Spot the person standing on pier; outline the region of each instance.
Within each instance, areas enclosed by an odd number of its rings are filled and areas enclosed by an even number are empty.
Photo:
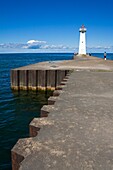
[[[107,56],[106,52],[104,52],[104,60],[106,60],[106,56]]]

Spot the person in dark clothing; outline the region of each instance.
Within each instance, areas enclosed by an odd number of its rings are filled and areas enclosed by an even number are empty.
[[[107,56],[106,52],[104,52],[104,60],[106,60],[106,56]]]
[[[89,53],[89,56],[91,56],[91,53]]]

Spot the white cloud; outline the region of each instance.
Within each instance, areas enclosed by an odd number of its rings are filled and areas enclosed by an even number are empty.
[[[113,51],[113,46],[93,46],[91,47],[90,45],[88,48],[87,46],[87,50],[88,52],[97,53],[95,52],[99,53],[97,52],[101,53],[102,52],[103,53],[105,51],[112,53]]]
[[[46,45],[41,48],[43,49],[59,49],[57,50],[62,49],[72,49],[70,47],[62,45]]]
[[[29,40],[26,44],[26,45],[22,47],[25,49],[40,49],[45,43],[46,45],[46,41],[33,40]]]
[[[45,45],[44,44],[43,49],[50,49],[50,45]]]
[[[47,49],[54,50],[60,50],[73,49],[67,46],[61,45],[48,45],[46,41],[33,40],[29,40],[25,46],[22,47],[25,49],[45,49],[49,50]]]
[[[29,44],[46,44],[46,41],[33,40],[30,40],[26,43]]]
[[[86,47],[89,49],[112,49],[113,47],[113,46],[95,46],[91,47]]]
[[[51,44],[53,45],[48,44],[46,41],[36,40],[29,40],[28,42],[21,44],[23,43],[1,43],[0,46],[1,51],[2,49],[15,51],[16,50],[29,50],[29,51],[33,49],[34,51],[35,49],[34,53],[37,49],[38,52],[38,50],[43,51],[60,51],[58,52],[64,51],[68,51],[73,52],[78,51],[78,47],[74,47],[66,46],[62,44],[61,45],[57,45]],[[113,46],[91,46],[93,47],[89,46],[91,47],[87,47],[87,51],[88,51],[92,52],[90,51],[96,52],[105,50],[107,51],[111,51],[109,52],[113,51]]]
[[[26,44],[13,43],[5,43],[3,44],[4,43],[0,44],[0,48],[5,48],[12,49],[21,48]]]
[[[69,50],[74,49],[72,47],[61,45],[63,44],[59,45],[53,45],[55,44],[51,45],[47,44],[47,42],[46,41],[34,40],[30,40],[24,44],[14,43],[9,43],[5,44],[5,43],[0,44],[0,48],[16,49],[43,49],[41,50],[45,49],[49,50],[47,49],[54,50],[64,50],[71,49]]]

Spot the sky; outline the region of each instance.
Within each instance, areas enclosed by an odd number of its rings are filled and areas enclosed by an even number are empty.
[[[87,52],[101,52],[105,51],[109,52],[113,52],[113,15],[112,11],[113,5],[113,0],[97,0],[93,1],[85,0],[55,0],[57,1],[51,0],[0,0],[0,53],[13,52],[74,52],[78,52],[79,40],[79,29],[83,23],[87,29],[86,36]]]

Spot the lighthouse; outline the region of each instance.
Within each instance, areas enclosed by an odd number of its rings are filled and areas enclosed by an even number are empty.
[[[86,55],[86,39],[85,35],[86,33],[86,29],[84,25],[83,24],[79,30],[80,34],[79,47],[79,54],[83,54]]]

